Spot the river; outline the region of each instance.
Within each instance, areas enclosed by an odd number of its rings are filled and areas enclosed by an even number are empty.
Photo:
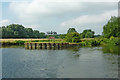
[[[120,52],[120,46],[108,46],[104,47],[101,46],[97,47],[77,47],[65,49],[57,50],[59,49],[53,50],[44,50],[46,49],[38,50],[30,50],[26,49],[23,47],[10,47],[0,48],[1,51],[2,49],[2,77],[5,78],[118,78],[118,52]]]

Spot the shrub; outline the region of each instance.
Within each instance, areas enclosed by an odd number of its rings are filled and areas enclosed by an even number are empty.
[[[112,36],[111,35],[110,40],[113,40],[114,38],[114,36]]]
[[[24,44],[25,42],[26,41],[18,40],[14,42],[17,44]]]
[[[76,32],[72,32],[68,34],[67,34],[65,38],[66,41],[69,42],[76,42],[76,43],[80,42],[80,34]]]

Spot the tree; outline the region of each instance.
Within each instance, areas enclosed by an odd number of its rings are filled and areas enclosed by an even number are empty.
[[[60,37],[62,39],[64,39],[66,36],[66,34],[61,34]]]
[[[67,34],[74,32],[78,32],[74,29],[76,28],[69,28],[69,31],[68,29]]]
[[[12,25],[8,25],[6,28],[8,33],[7,34],[8,36],[7,37],[20,38],[26,37],[25,36],[24,31],[24,27],[22,25],[16,24],[10,24]]]
[[[26,37],[29,38],[34,38],[34,36],[32,28],[27,28],[25,29],[26,33]]]
[[[50,35],[57,35],[57,32],[53,31],[48,31],[47,34]]]
[[[40,32],[40,38],[46,38],[46,36],[44,32]]]
[[[80,37],[83,38],[93,38],[95,33],[95,32],[90,29],[88,29],[84,30],[81,34],[80,32]]]
[[[33,30],[32,28],[25,28],[24,26],[17,24],[11,24],[7,26],[4,26],[0,27],[0,29],[2,33],[1,36],[2,34],[2,38],[45,38],[45,36],[46,38],[45,33],[41,33],[37,30]]]
[[[113,16],[112,18],[111,16],[111,18],[106,25],[104,25],[103,29],[103,33],[104,37],[109,38],[112,36],[116,37],[120,37],[120,26],[118,26],[119,20],[120,18],[118,17]]]
[[[40,36],[40,34],[38,30],[34,30],[33,33],[35,38],[39,38]]]
[[[66,41],[71,42],[77,42],[75,43],[80,42],[80,34],[76,32],[72,32],[68,34],[67,34],[65,38]]]
[[[1,29],[2,33],[1,36],[2,34],[2,38],[7,38],[8,37],[7,34],[7,30],[4,25],[3,27],[2,25]]]

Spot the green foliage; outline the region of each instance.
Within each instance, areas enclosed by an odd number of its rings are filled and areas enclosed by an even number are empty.
[[[64,39],[66,36],[66,34],[61,34],[60,37],[62,39]]]
[[[120,45],[120,39],[118,38],[111,38],[108,43],[114,45]]]
[[[0,31],[2,28],[2,38],[45,38],[46,37],[45,33],[41,32],[41,33],[37,30],[32,30],[32,28],[25,28],[24,26],[17,24],[12,24],[5,27],[5,26],[0,27]]]
[[[53,31],[48,31],[47,34],[50,35],[57,35],[57,32]]]
[[[95,33],[95,32],[90,29],[86,30],[84,30],[81,34],[80,32],[80,37],[83,38],[93,38]]]
[[[111,38],[110,39],[106,38],[101,39],[101,45],[120,45],[120,39],[116,37],[111,36]]]
[[[47,35],[46,39],[47,38],[52,37],[59,38],[59,35]]]
[[[21,40],[17,40],[13,41],[3,41],[1,42],[3,46],[6,45],[22,45],[27,41]]]
[[[42,43],[46,42],[50,42],[51,44],[51,42],[56,43],[61,43],[66,42],[60,39],[50,40],[52,39],[47,39],[45,40],[33,40],[28,42],[44,42]]]
[[[39,37],[40,38],[46,38],[47,37],[44,32],[40,32]]]
[[[94,39],[92,40],[87,40],[80,42],[80,45],[85,46],[96,46],[100,45],[100,41]]]
[[[76,28],[69,28],[69,31],[68,29],[67,34],[74,32],[78,32],[74,29]]]
[[[116,37],[112,36],[111,35],[110,40],[114,40],[114,38]]]
[[[120,18],[118,17],[113,16],[112,18],[111,16],[111,18],[106,25],[104,25],[103,29],[103,33],[104,37],[109,38],[112,36],[116,37],[120,37],[120,26],[118,26],[119,20]]]
[[[50,42],[50,40],[32,40],[34,41],[30,41],[33,42]]]
[[[15,42],[15,43],[20,44],[24,44],[26,42],[22,40],[18,40],[16,41]]]
[[[81,42],[80,41],[80,45],[85,46],[92,46],[105,45],[120,45],[120,38],[114,37],[113,36],[109,39],[107,38],[94,38],[89,40],[85,40]]]
[[[76,32],[72,32],[68,34],[67,34],[65,38],[66,41],[69,42],[73,42],[77,43],[80,42],[80,34]]]

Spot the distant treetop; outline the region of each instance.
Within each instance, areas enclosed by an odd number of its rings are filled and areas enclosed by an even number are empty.
[[[74,32],[78,32],[74,29],[76,28],[69,28],[69,31],[68,29],[67,34]]]
[[[53,31],[49,31],[48,30],[47,35],[57,35],[57,32]]]

